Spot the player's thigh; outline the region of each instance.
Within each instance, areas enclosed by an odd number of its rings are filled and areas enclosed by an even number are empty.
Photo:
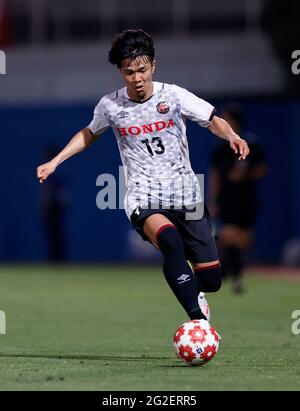
[[[159,230],[165,225],[170,225],[174,226],[174,224],[165,216],[161,214],[157,213],[158,214],[153,214],[148,217],[145,221],[143,227],[143,231],[151,243],[152,242],[158,249],[157,239],[156,237]]]
[[[183,240],[186,259],[196,268],[218,264],[219,260],[219,255],[215,239],[215,237],[211,221],[207,213],[199,220],[188,220],[182,215],[179,220],[179,231]]]

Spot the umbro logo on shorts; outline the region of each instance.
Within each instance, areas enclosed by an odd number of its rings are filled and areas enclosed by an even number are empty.
[[[181,276],[177,278],[178,282],[179,285],[190,280],[190,275],[186,274],[182,274]]]

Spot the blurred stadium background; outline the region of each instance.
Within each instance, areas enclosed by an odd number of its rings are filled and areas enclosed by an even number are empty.
[[[70,262],[124,262],[137,259],[151,259],[151,252],[135,237],[123,210],[97,210],[95,200],[99,189],[96,185],[96,177],[102,173],[112,173],[117,177],[120,160],[114,136],[109,132],[91,149],[61,166],[52,188],[46,192],[35,180],[35,166],[46,160],[48,154],[63,147],[75,132],[90,123],[94,106],[102,95],[122,85],[117,71],[107,63],[107,53],[113,35],[121,29],[142,27],[153,35],[156,44],[158,65],[155,80],[182,85],[212,102],[218,108],[230,101],[240,102],[246,116],[246,129],[258,135],[267,156],[269,171],[259,186],[261,212],[258,220],[252,260],[257,263],[272,264],[282,263],[289,242],[289,265],[299,263],[300,219],[299,144],[300,77],[291,73],[291,52],[299,47],[299,27],[295,19],[299,11],[299,2],[290,0],[288,8],[283,6],[281,1],[273,0],[184,1],[172,0],[146,2],[113,0],[62,1],[56,0],[0,0],[0,48],[7,53],[7,74],[0,77],[0,111],[2,156],[1,163],[2,200],[0,204],[0,260],[5,262],[44,261],[49,258],[45,225],[43,214],[50,197],[61,204],[62,225],[56,242],[65,244],[61,257]],[[196,125],[189,124],[190,150],[193,167],[197,173],[207,173],[211,149],[217,140]],[[53,236],[58,234],[52,226]]]

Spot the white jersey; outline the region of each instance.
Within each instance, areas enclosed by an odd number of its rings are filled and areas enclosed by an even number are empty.
[[[125,172],[125,181],[127,190],[124,202],[125,210],[129,220],[132,213],[137,207],[147,208],[166,208],[188,206],[198,203],[201,199],[201,193],[198,181],[191,167],[186,132],[186,118],[195,121],[202,127],[208,127],[214,112],[214,107],[185,89],[177,86],[153,81],[154,88],[152,97],[141,103],[131,100],[128,95],[126,87],[104,96],[95,108],[93,121],[87,126],[93,134],[98,135],[104,132],[108,127],[112,128],[117,139],[119,149]]]

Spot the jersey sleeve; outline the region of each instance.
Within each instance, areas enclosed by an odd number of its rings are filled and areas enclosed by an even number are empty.
[[[95,135],[99,135],[103,133],[109,126],[109,125],[105,116],[104,105],[104,98],[102,98],[97,105],[94,110],[93,121],[92,119],[91,123],[87,126],[91,132]]]
[[[178,97],[180,101],[181,105],[181,111],[184,116],[193,121],[197,122],[200,126],[204,127],[208,127],[210,124],[214,114],[216,110],[215,110],[214,106],[185,89],[177,86],[174,86]]]

